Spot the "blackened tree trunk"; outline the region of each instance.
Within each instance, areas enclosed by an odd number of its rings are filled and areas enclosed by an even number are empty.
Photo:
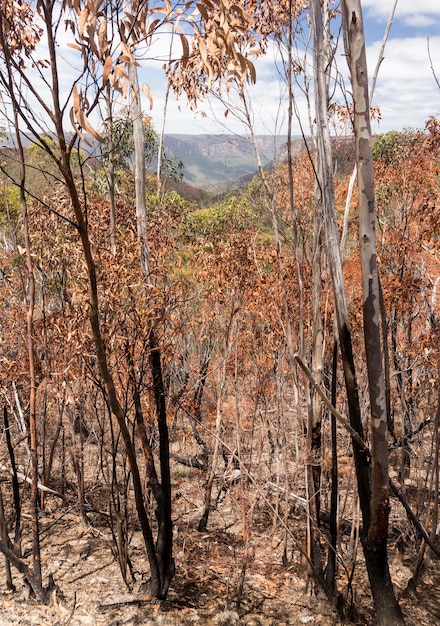
[[[314,566],[315,576],[324,582],[324,574],[322,570],[322,558],[320,546],[320,535],[319,531],[321,502],[321,470],[322,452],[321,448],[322,412],[322,402],[314,386],[310,384],[310,402],[308,414],[308,435],[307,439],[308,453],[309,510],[310,556]],[[323,375],[323,335],[321,314],[321,291],[322,273],[321,260],[322,204],[318,186],[315,182],[315,194],[317,198],[315,204],[313,235],[312,285],[313,319],[311,352],[311,362],[313,377],[317,385],[321,386]]]
[[[336,417],[331,413],[331,453],[332,451],[331,482],[330,515],[329,524],[329,537],[328,554],[326,570],[326,581],[330,591],[334,595],[336,588],[336,573],[337,561],[336,557],[337,551],[338,527],[337,519],[338,509],[338,469],[337,446],[337,436]],[[335,408],[337,403],[337,374],[338,346],[335,338],[333,348],[331,386],[331,403]]]
[[[173,556],[173,535],[170,464],[169,437],[166,413],[165,388],[163,380],[161,356],[154,329],[152,329],[149,339],[150,347],[150,353],[149,357],[153,380],[153,384],[156,406],[158,430],[159,434],[159,461],[161,473],[161,488],[160,497],[157,501],[157,511],[158,531],[156,549],[158,563],[161,580],[161,596],[166,597],[169,585],[175,573],[175,564]]]
[[[23,564],[19,555],[15,552],[15,561],[5,551],[12,550],[7,532],[2,550],[9,561],[23,572],[31,586],[33,591],[40,602],[47,603],[49,595],[48,589],[43,586],[40,547],[39,514],[38,481],[38,448],[36,402],[36,391],[37,385],[35,361],[34,317],[35,299],[35,282],[34,267],[31,252],[28,217],[28,209],[26,195],[26,170],[24,150],[19,129],[19,106],[16,99],[12,97],[13,123],[17,141],[20,173],[19,188],[22,212],[23,230],[27,276],[27,328],[26,339],[28,359],[29,389],[29,433],[31,457],[31,518],[32,540],[32,570]],[[5,64],[4,85],[7,91],[13,91],[14,79],[13,81],[14,66],[7,39],[8,26],[6,21],[1,13],[0,18],[0,47],[3,51]]]
[[[156,553],[160,579],[160,596],[165,597],[175,572],[175,565],[173,557],[173,530],[171,504],[171,487],[169,441],[169,436],[166,415],[166,403],[161,354],[156,328],[151,327],[149,335],[149,360],[151,369],[156,410],[157,423],[159,436],[159,460],[161,480],[158,484],[155,470],[151,475],[156,482],[154,493],[157,505],[156,514],[158,525],[158,530],[156,546]],[[148,240],[148,230],[146,210],[146,181],[144,128],[137,68],[134,64],[129,64],[128,71],[131,94],[130,112],[132,117],[135,151],[135,177],[137,232],[140,246],[140,260],[146,283],[154,287],[154,277],[151,270],[150,251]]]
[[[332,152],[328,119],[328,82],[326,73],[330,71],[326,56],[322,52],[324,45],[323,26],[320,0],[310,0],[311,26],[313,31],[315,100],[317,164],[316,171],[323,210],[326,240],[326,250],[329,262],[335,305],[335,314],[347,396],[350,424],[361,440],[364,440],[357,381],[355,369],[347,300],[343,275],[332,168]],[[369,525],[369,503],[370,495],[369,472],[369,457],[364,448],[353,437],[354,456],[359,490],[364,524]]]
[[[389,511],[388,437],[386,396],[381,337],[380,284],[377,262],[375,228],[376,220],[373,163],[371,144],[370,109],[368,90],[368,78],[362,13],[360,0],[343,0],[342,7],[345,49],[351,76],[354,112],[354,127],[358,176],[359,204],[359,231],[363,300],[363,317],[365,352],[367,366],[370,407],[370,430],[372,459],[371,474],[370,522],[363,541],[364,553],[377,616],[378,624],[403,624],[403,616],[394,594],[388,565],[387,542]]]
[[[363,253],[363,270],[368,269],[363,279],[367,286],[364,292],[364,315],[367,321],[365,340],[369,361],[369,381],[372,406],[375,462],[373,470],[369,453],[359,445],[355,438],[352,439],[360,503],[363,522],[361,537],[375,606],[377,613],[378,624],[403,624],[403,617],[394,595],[387,560],[387,533],[389,508],[388,491],[388,478],[387,455],[387,430],[382,357],[380,346],[378,277],[375,265],[374,214],[374,190],[371,186],[372,179],[360,178],[359,186],[365,203],[361,229]],[[325,43],[323,29],[323,18],[320,0],[311,0],[310,4],[314,51],[315,110],[317,130],[317,172],[323,207],[327,246],[335,303],[335,310],[351,426],[363,440],[363,431],[346,295],[342,267],[332,172],[332,154],[328,120],[328,82],[327,75],[330,69],[325,52]],[[361,18],[359,2],[347,2],[343,4],[346,29],[349,23],[353,28],[357,46],[352,56],[353,68],[366,83],[366,66],[358,62],[365,53],[364,43],[358,31]],[[364,129],[365,116],[369,117],[368,94],[365,90],[362,102],[358,102],[358,112],[363,116],[358,128],[358,159],[365,160],[369,155],[372,167],[369,125],[367,134]],[[366,265],[367,254],[374,265],[370,269]],[[369,185],[368,194],[373,190],[373,200],[366,194],[365,185]]]

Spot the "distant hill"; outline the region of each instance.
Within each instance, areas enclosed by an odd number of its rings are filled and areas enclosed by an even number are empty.
[[[184,134],[166,134],[164,138],[164,144],[168,157],[180,160],[183,164],[183,183],[189,186],[189,194],[194,195],[198,189],[211,195],[221,193],[240,186],[251,180],[256,173],[258,168],[253,145],[250,138],[232,134],[202,134],[198,135]],[[257,140],[263,167],[269,170],[274,164],[284,162],[287,157],[287,138],[284,134],[277,137],[270,135],[259,135]],[[90,147],[81,142],[81,149],[88,154],[99,159],[100,147],[95,141]],[[297,136],[293,138],[292,154],[296,154],[304,148],[303,138]],[[13,133],[10,138],[2,142],[3,146],[14,149],[15,143]],[[29,140],[23,135],[23,144],[26,148],[29,144]],[[154,173],[156,168],[154,161],[151,166]]]
[[[251,177],[257,172],[257,163],[252,142],[248,138],[235,135],[218,135],[204,134],[200,135],[168,134],[164,138],[164,144],[170,157],[175,157],[181,160],[184,166],[184,181],[191,185],[212,192],[224,191],[234,186],[234,183]],[[274,162],[282,161],[286,155],[286,136],[274,137],[268,135],[257,137],[263,166],[267,167]]]

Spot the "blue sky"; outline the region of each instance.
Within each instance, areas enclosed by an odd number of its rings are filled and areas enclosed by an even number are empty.
[[[380,68],[374,103],[381,107],[382,119],[379,130],[383,132],[394,128],[398,130],[407,127],[421,128],[429,115],[440,116],[440,90],[435,81],[430,64],[428,50],[428,37],[432,62],[438,80],[440,81],[440,0],[420,0],[416,3],[411,0],[399,0],[381,68]],[[363,6],[370,76],[376,63],[385,26],[394,0],[363,0]]]
[[[429,115],[440,116],[440,91],[434,79],[430,66],[427,43],[428,38],[434,68],[440,82],[440,0],[398,0],[397,8],[378,78],[373,104],[381,108],[381,122],[372,124],[374,132],[386,132],[392,129],[422,128]],[[273,64],[273,56],[269,55],[256,63],[257,83],[249,89],[254,115],[254,126],[257,133],[281,133],[285,131],[285,104],[282,100],[283,88]],[[224,117],[225,106],[215,101],[202,103],[197,112],[191,112],[183,99],[177,102],[171,93],[166,120],[166,132],[173,133],[235,132],[243,134],[247,130],[230,115]],[[380,48],[388,19],[394,0],[362,0],[370,80],[377,62]],[[163,117],[164,87],[155,64],[146,61],[141,73],[142,79],[151,84],[154,97],[154,107],[151,113],[157,131],[162,127]],[[302,94],[298,90],[297,103],[301,121],[307,133],[308,127],[307,108]],[[347,71],[342,49],[338,50],[337,61],[339,70],[347,82]],[[295,134],[301,130],[297,120],[294,130]]]
[[[427,42],[429,38],[432,61],[437,78],[440,82],[440,0],[398,0],[397,10],[379,74],[373,103],[381,108],[381,122],[372,124],[375,133],[408,128],[423,128],[426,119],[432,115],[440,117],[440,90],[434,78],[430,65]],[[286,130],[286,111],[285,88],[275,66],[276,51],[270,47],[268,54],[256,61],[257,81],[248,91],[252,108],[254,129],[257,134],[284,134]],[[165,133],[230,133],[247,134],[247,128],[231,113],[225,118],[226,105],[214,99],[201,103],[196,112],[190,110],[184,97],[178,103],[171,92],[166,116]],[[150,85],[154,101],[153,110],[149,110],[148,102],[144,100],[144,108],[152,117],[156,131],[161,131],[163,125],[166,83],[161,65],[168,58],[170,37],[167,33],[158,33],[146,58],[141,61],[140,80]],[[377,61],[385,29],[394,0],[362,0],[365,27],[370,80]],[[62,89],[67,99],[73,83],[80,74],[82,63],[78,52],[66,46],[73,37],[59,28],[57,42],[60,59]],[[299,118],[294,123],[293,133],[298,135],[302,124],[305,134],[310,134],[308,110],[303,93],[297,88],[294,95]],[[348,86],[348,73],[341,41],[335,58],[338,70]],[[45,83],[29,70],[40,84],[42,97],[50,99],[50,94]],[[310,60],[306,72],[312,78],[312,68]],[[46,55],[43,42],[42,57]],[[92,119],[97,127],[100,121]],[[66,110],[72,105],[67,103]],[[127,104],[121,100],[120,105]]]

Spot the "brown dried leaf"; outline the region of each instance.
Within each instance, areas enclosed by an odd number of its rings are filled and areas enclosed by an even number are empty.
[[[88,118],[85,113],[81,109],[80,114],[81,126],[85,129],[87,133],[91,136],[97,141],[102,142],[103,140],[99,133],[96,131],[89,121]]]
[[[81,51],[83,50],[82,46],[78,45],[80,44],[72,43],[67,43],[67,46],[70,48]]]
[[[79,109],[80,107],[80,96],[76,85],[74,85],[72,92],[73,99],[74,103],[74,109],[75,111]]]
[[[121,41],[121,47],[122,51],[121,58],[124,57],[128,58],[130,60],[127,62],[134,62],[134,58],[130,49],[125,42]]]
[[[180,34],[180,37],[182,45],[182,61],[185,66],[190,54],[190,50],[189,45],[187,38],[184,34]]]
[[[91,145],[87,138],[85,137],[78,127],[77,122],[76,124],[75,117],[74,109],[73,106],[70,110],[70,118],[72,125],[75,130],[75,131],[86,144],[86,145],[90,146]]]
[[[81,106],[80,95],[76,86],[76,84],[73,88],[72,92],[74,104],[73,110],[74,116],[80,127],[84,129],[87,133],[97,141],[102,142],[103,140],[97,131],[93,127],[89,121],[87,116]],[[71,114],[71,120],[72,118],[72,112]]]
[[[148,35],[150,35],[154,32],[158,25],[162,23],[162,20],[158,19],[154,20],[153,20],[148,29]]]
[[[255,84],[256,82],[256,72],[254,64],[247,58],[246,57],[246,62],[250,76],[251,81]]]
[[[153,100],[151,90],[149,86],[145,83],[143,83],[141,87],[142,91],[149,101],[150,107],[150,111],[153,107]]]
[[[209,65],[208,58],[208,53],[205,41],[202,37],[198,37],[198,44],[202,60],[207,66]]]
[[[81,37],[84,35],[84,29],[86,25],[89,15],[89,10],[86,5],[82,10],[79,16],[78,25],[79,33]]]
[[[109,54],[105,61],[103,69],[103,75],[102,82],[103,80],[103,85],[105,85],[108,79],[111,68],[113,63],[112,58]]]
[[[98,30],[98,41],[100,52],[100,58],[102,58],[107,51],[109,46],[107,38],[107,20],[104,19],[101,23]]]
[[[202,16],[205,21],[208,21],[209,17],[208,12],[205,6],[201,3],[197,3],[196,5],[198,10]]]

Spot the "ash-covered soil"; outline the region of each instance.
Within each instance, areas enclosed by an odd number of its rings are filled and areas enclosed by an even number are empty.
[[[308,579],[307,568],[297,543],[304,539],[304,515],[300,510],[289,518],[288,559],[283,565],[284,530],[259,501],[241,503],[235,485],[226,493],[218,509],[211,514],[207,532],[201,533],[196,530],[201,508],[199,480],[194,470],[193,482],[186,476],[177,490],[175,521],[175,547],[176,573],[166,602],[148,599],[143,589],[148,578],[148,565],[142,544],[141,534],[134,523],[129,538],[131,571],[128,575],[130,588],[124,583],[112,547],[112,534],[100,515],[88,513],[88,523],[84,522],[77,511],[49,495],[41,522],[43,572],[52,575],[57,586],[50,606],[39,605],[31,598],[18,573],[13,571],[15,593],[6,588],[3,556],[0,570],[1,626],[103,625],[108,626],[160,624],[170,626],[195,624],[218,625],[276,626],[297,624],[330,625],[342,623],[325,596]],[[407,591],[400,600],[408,626],[432,626],[440,623],[440,570],[438,562],[432,559],[416,591]],[[340,591],[356,608],[346,619],[351,623],[373,626],[375,621],[360,554],[358,560],[351,590],[346,585],[344,574],[340,572]],[[407,557],[390,547],[390,560],[396,593],[403,594],[412,575],[413,552]],[[245,540],[241,518],[246,515],[248,532]],[[30,545],[23,544],[24,551],[30,550]]]

